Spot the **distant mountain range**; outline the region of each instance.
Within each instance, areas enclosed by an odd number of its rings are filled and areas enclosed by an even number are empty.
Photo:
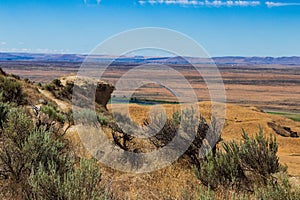
[[[212,60],[207,58],[193,58],[189,57],[188,59],[191,63],[195,64],[202,63],[211,63],[212,61],[219,65],[253,65],[264,64],[287,65],[300,65],[300,57],[295,56],[293,57],[252,57],[230,56],[225,57],[213,57]],[[26,61],[49,62],[83,62],[87,57],[87,55],[75,54],[54,54],[32,53],[0,53],[0,61]],[[112,62],[115,64],[147,64],[151,63],[164,64],[189,64],[183,57],[146,57],[142,56],[126,57],[120,57],[100,55],[94,55],[89,57],[90,61],[97,62],[104,62],[102,63]]]

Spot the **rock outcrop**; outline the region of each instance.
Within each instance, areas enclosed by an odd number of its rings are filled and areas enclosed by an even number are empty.
[[[290,137],[297,138],[299,137],[297,132],[291,130],[291,128],[287,127],[283,127],[273,122],[268,122],[268,126],[274,130],[274,132],[284,137]]]
[[[88,102],[91,100],[93,100],[98,104],[104,107],[105,108],[111,97],[111,95],[115,88],[112,84],[109,84],[103,81],[101,81],[94,79],[86,77],[69,76],[61,79],[62,84],[69,93],[73,93],[73,95],[79,95],[80,98],[84,101]],[[75,91],[75,94],[72,92]]]

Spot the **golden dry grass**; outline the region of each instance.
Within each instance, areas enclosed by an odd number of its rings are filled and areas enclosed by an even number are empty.
[[[150,173],[138,174],[133,174],[120,172],[100,164],[102,173],[102,184],[112,189],[119,199],[160,199],[172,196],[170,199],[179,199],[184,193],[199,194],[199,188],[203,187],[194,174],[189,163],[186,159],[180,159],[168,167]],[[225,141],[241,138],[241,128],[245,129],[251,136],[258,132],[260,125],[266,134],[275,133],[268,127],[267,122],[272,121],[284,126],[289,126],[294,130],[300,132],[300,124],[284,117],[268,114],[261,111],[255,107],[245,107],[228,104],[226,106],[226,121],[222,136]],[[279,156],[281,163],[285,163],[289,166],[288,173],[292,176],[300,176],[299,168],[300,164],[300,138],[287,138],[277,135],[277,140],[279,144]],[[130,103],[129,108],[131,117],[138,123],[142,123],[149,113],[151,106],[143,106]],[[75,145],[77,152],[83,156],[89,156],[88,152],[82,145],[79,137],[75,131],[71,128],[67,136]],[[201,102],[199,106],[200,111],[206,118],[210,118],[210,108],[211,104],[208,102]],[[165,104],[164,107],[169,116],[175,111],[181,108],[177,105]],[[121,109],[122,105],[115,104],[115,110]],[[218,196],[227,195],[226,191],[222,191]],[[111,111],[111,104],[109,108]]]
[[[172,197],[172,199],[178,199],[182,196],[184,192],[196,194],[201,186],[203,187],[200,182],[193,173],[191,166],[187,159],[180,159],[171,165],[165,168],[153,172],[136,174],[137,173],[125,173],[112,169],[101,163],[99,163],[101,169],[102,177],[101,183],[104,187],[112,190],[115,196],[119,199],[161,199],[167,197]],[[81,142],[81,138],[78,134],[78,127],[73,127],[67,132],[66,138],[70,140],[77,155],[84,157],[91,157],[90,153]],[[84,130],[91,132],[91,129],[87,128]],[[109,132],[109,130],[105,130],[105,132]]]
[[[275,134],[275,132],[266,124],[269,122],[275,122],[280,125],[290,127],[291,129],[300,133],[300,122],[295,122],[291,120],[281,116],[273,115],[265,113],[255,107],[244,107],[236,105],[230,104],[226,104],[226,116],[225,125],[222,134],[222,138],[226,141],[234,139],[241,139],[242,128],[250,135],[254,135],[259,132],[259,127],[261,127],[266,135]],[[300,164],[300,138],[288,138],[276,135],[279,146],[279,153],[278,153],[281,163],[286,163],[289,167],[288,171],[290,175],[296,176],[300,176],[300,172],[299,168]],[[129,109],[131,118],[138,123],[142,123],[143,120],[148,116],[151,106],[143,106],[134,104],[130,104]],[[208,102],[199,103],[199,108],[200,112],[206,119],[210,119],[211,104]],[[169,104],[165,104],[164,107],[169,116],[175,111],[180,109],[180,105]],[[118,110],[118,107],[122,107],[122,105],[114,105]],[[110,110],[112,105],[108,105]]]

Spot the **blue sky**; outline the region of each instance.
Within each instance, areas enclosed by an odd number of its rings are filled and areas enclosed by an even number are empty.
[[[100,42],[117,33],[134,28],[149,27],[159,27],[173,29],[191,37],[204,47],[211,56],[225,56],[229,55],[246,56],[300,56],[300,0],[275,0],[271,1],[255,0],[236,1],[231,0],[125,0],[0,0],[0,52],[22,52],[73,53],[88,53]]]

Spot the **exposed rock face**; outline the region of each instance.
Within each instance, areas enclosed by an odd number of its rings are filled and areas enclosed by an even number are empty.
[[[114,86],[111,85],[104,82],[98,82],[96,89],[95,101],[99,104],[105,107],[106,109],[106,106],[109,101],[111,97],[111,95],[114,90]]]
[[[7,75],[0,66],[0,75],[6,76]]]
[[[284,137],[290,137],[297,138],[299,137],[297,132],[292,131],[291,128],[287,127],[283,127],[274,123],[275,122],[268,122],[268,126],[273,129],[276,133]]]
[[[111,97],[111,95],[114,90],[114,86],[103,81],[96,80],[91,78],[83,77],[72,76],[68,76],[61,79],[61,82],[67,90],[71,93],[73,92],[75,87],[76,87],[76,95],[79,95],[83,100],[84,101],[88,102],[89,100],[93,100],[100,105],[101,105],[105,108]]]

